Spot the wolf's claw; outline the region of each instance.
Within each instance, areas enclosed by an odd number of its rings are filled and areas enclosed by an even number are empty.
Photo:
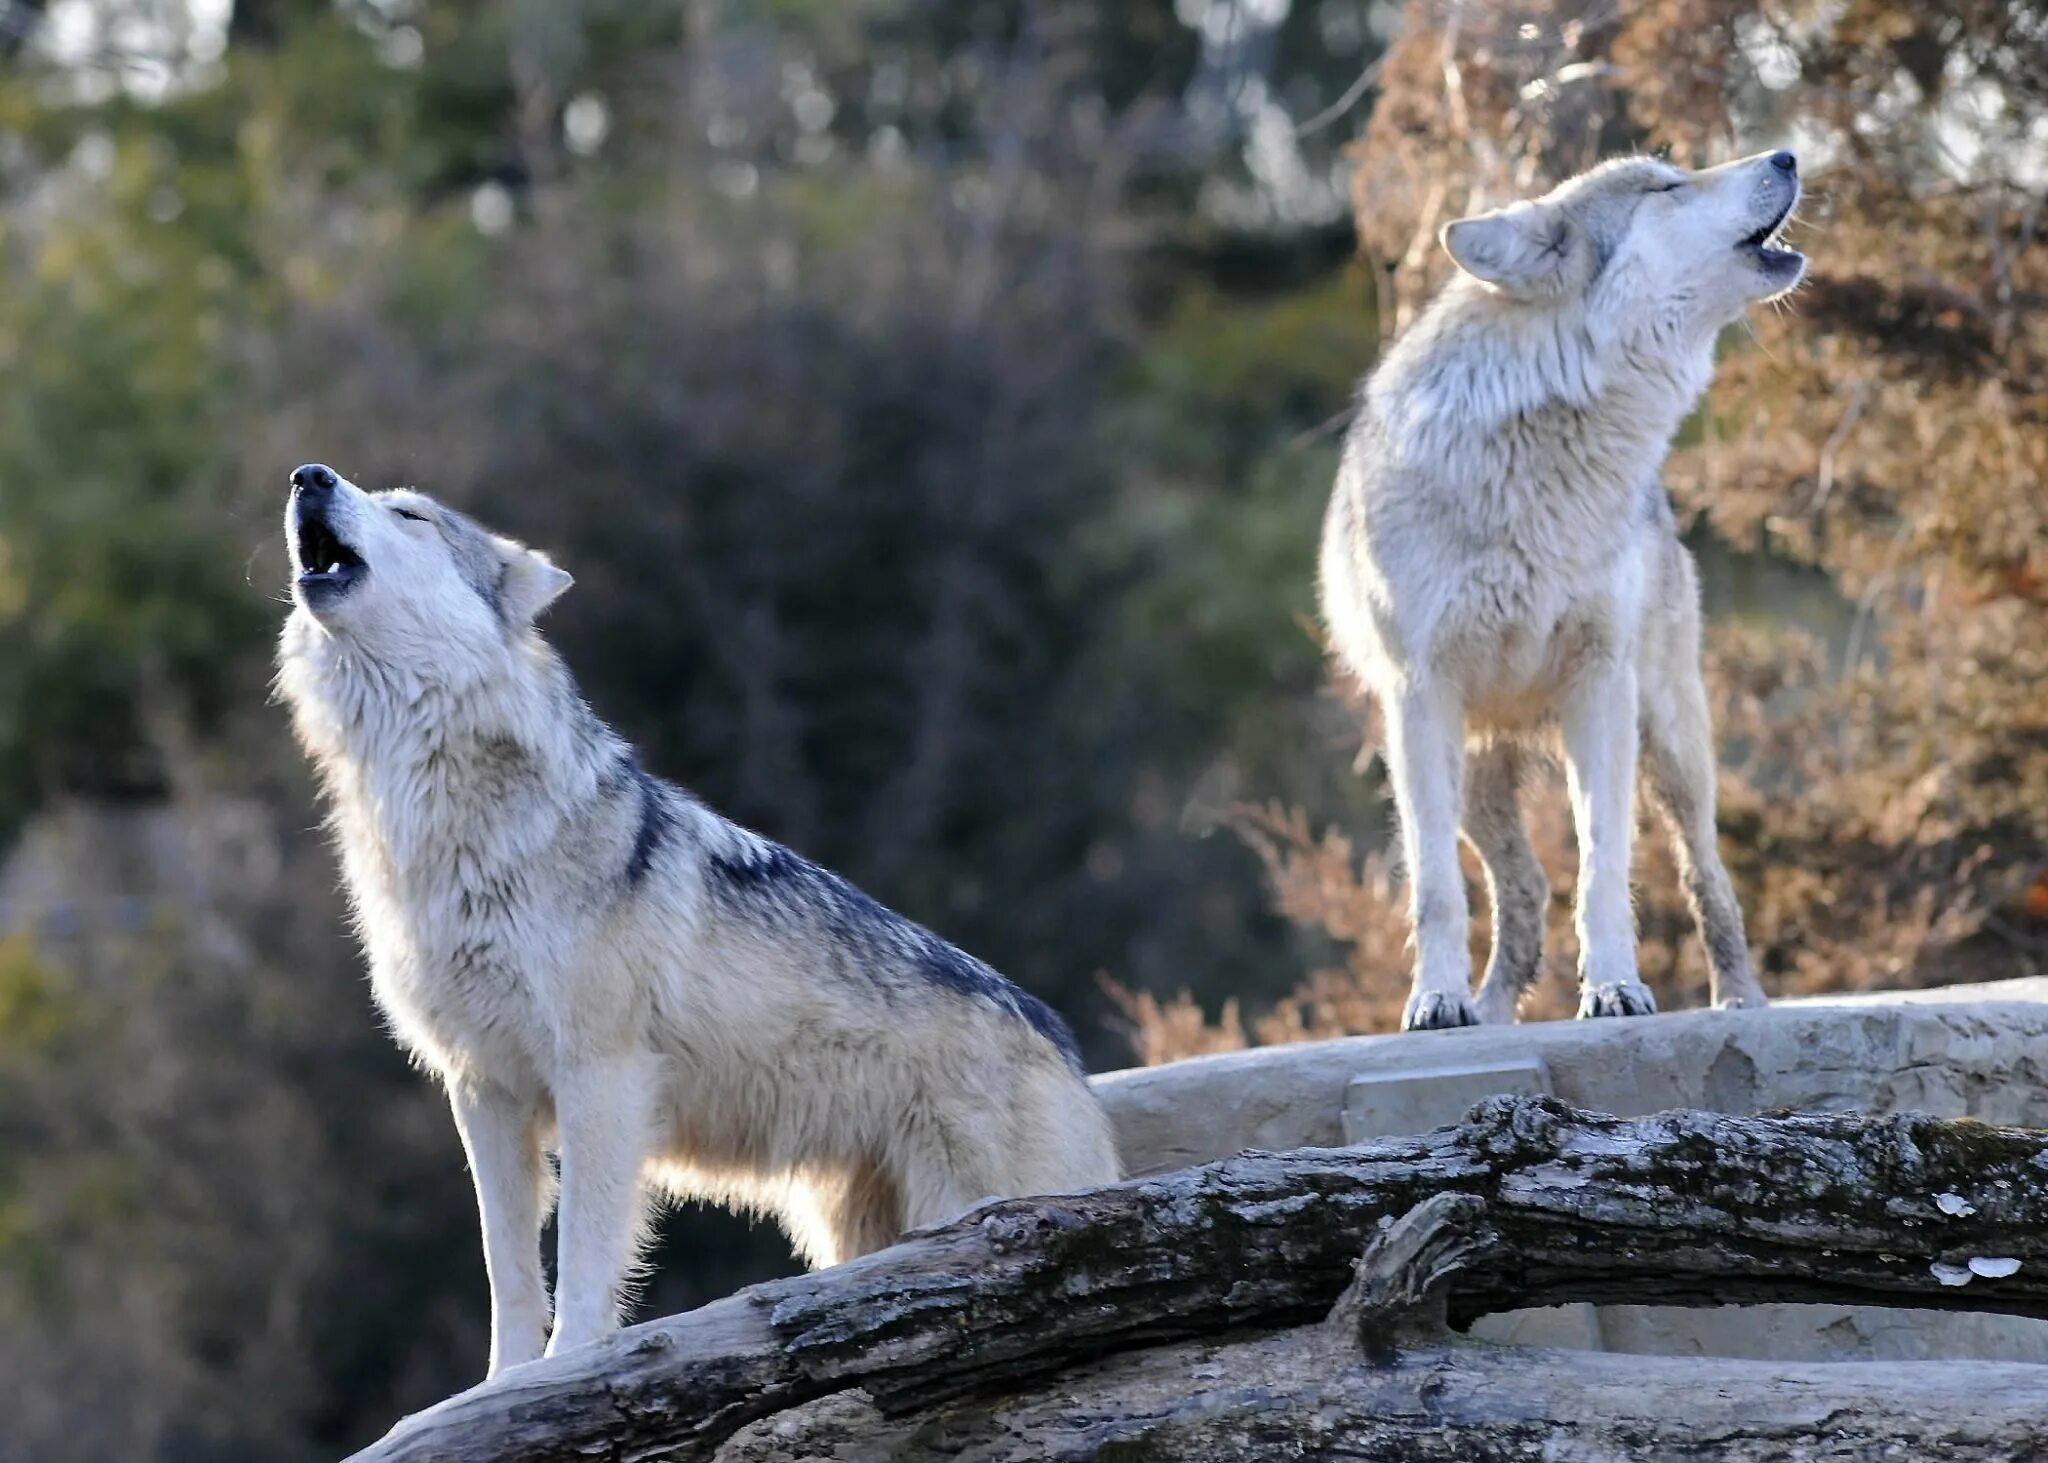
[[[1469,1001],[1442,993],[1418,992],[1409,998],[1402,1021],[1402,1029],[1410,1031],[1444,1029],[1481,1024],[1478,1015]]]
[[[1583,985],[1578,1017],[1583,1018],[1656,1014],[1657,1008],[1654,996],[1647,986],[1636,981]]]

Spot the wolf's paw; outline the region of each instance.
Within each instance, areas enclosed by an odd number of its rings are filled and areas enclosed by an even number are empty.
[[[1647,986],[1637,980],[1583,985],[1578,1017],[1584,1018],[1656,1014],[1657,1008],[1654,996]]]
[[[1480,1024],[1479,1017],[1469,1001],[1447,994],[1431,992],[1417,992],[1409,998],[1402,1020],[1402,1029],[1408,1031],[1446,1029]]]
[[[1762,1009],[1769,1005],[1768,997],[1759,989],[1752,988],[1727,994],[1715,1001],[1716,1009],[1732,1010],[1739,1009]]]

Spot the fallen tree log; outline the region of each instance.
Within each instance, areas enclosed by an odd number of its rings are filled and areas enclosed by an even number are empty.
[[[2048,1448],[2048,1367],[1988,1363],[1777,1363],[1711,1358],[1642,1357],[1458,1343],[1446,1329],[1444,1300],[1462,1271],[1502,1258],[1483,1198],[1444,1193],[1408,1212],[1373,1244],[1326,1322],[1253,1338],[1161,1346],[1119,1355],[996,1399],[967,1399],[897,1418],[884,1417],[862,1393],[840,1394],[754,1424],[717,1451],[717,1463],[780,1463],[797,1458],[887,1459],[891,1463],[944,1463],[968,1454],[981,1463],[1037,1463],[1046,1458],[1171,1459],[1178,1463],[1234,1463],[1253,1458],[1399,1459],[1403,1463],[1524,1463],[1530,1456],[1593,1463],[1890,1459],[1939,1456],[1947,1463],[2010,1463]]]
[[[1119,1355],[1017,1394],[958,1402],[896,1418],[885,1417],[858,1393],[840,1394],[753,1424],[715,1453],[718,1463],[786,1463],[798,1459],[881,1460],[891,1463],[1035,1463],[1082,1459],[1241,1463],[1264,1459],[1380,1460],[1389,1463],[1711,1463],[1909,1463],[2017,1463],[2048,1451],[2048,1368],[2020,1363],[1960,1362],[1779,1363],[1736,1359],[1627,1356],[1441,1340],[1404,1349],[1383,1365],[1332,1350],[1311,1326],[1236,1343],[1179,1343]]]
[[[1502,1099],[1484,1102],[1457,1128],[1343,1149],[1253,1154],[1087,1193],[990,1205],[952,1225],[828,1271],[777,1281],[515,1372],[406,1420],[358,1458],[362,1463],[618,1456],[706,1460],[744,1424],[833,1392],[863,1387],[885,1415],[932,1408],[1137,1349],[1317,1320],[1344,1294],[1342,1350],[1327,1325],[1315,1333],[1333,1374],[1374,1354],[1405,1366],[1442,1343],[1441,1329],[1495,1310],[1568,1301],[1710,1304],[1770,1300],[1951,1307],[2048,1315],[2048,1134],[1921,1118],[1815,1114],[1748,1118],[1686,1111],[1630,1121],[1582,1114],[1552,1099]],[[1376,1263],[1354,1282],[1354,1261],[1374,1240]],[[1515,1349],[1502,1365],[1545,1354]]]

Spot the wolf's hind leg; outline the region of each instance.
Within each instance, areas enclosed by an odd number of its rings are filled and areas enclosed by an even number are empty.
[[[1715,809],[1716,761],[1704,688],[1694,654],[1682,663],[1667,661],[1661,670],[1665,680],[1644,697],[1642,737],[1643,770],[1645,786],[1670,833],[1683,886],[1710,964],[1712,1005],[1732,1008],[1765,1006],[1768,1000],[1754,973],[1738,903],[1718,850]]]
[[[551,1356],[616,1329],[625,1277],[637,1255],[647,1204],[640,1171],[649,1150],[655,1079],[652,1061],[639,1055],[573,1065],[558,1081],[555,1094],[561,1168],[556,1321],[546,1353]]]
[[[1470,755],[1464,804],[1463,833],[1483,861],[1491,908],[1492,942],[1487,968],[1475,1002],[1481,1020],[1489,1024],[1512,1023],[1520,997],[1540,975],[1549,886],[1526,833],[1519,797],[1524,773],[1524,753],[1512,743],[1496,742]]]
[[[864,1160],[843,1171],[808,1181],[808,1241],[803,1250],[813,1269],[834,1265],[894,1244],[906,1227],[903,1201],[899,1188],[878,1162]]]
[[[1478,1024],[1472,1003],[1470,953],[1467,944],[1468,900],[1457,848],[1464,752],[1463,709],[1456,696],[1426,683],[1411,683],[1386,697],[1386,760],[1396,797],[1403,860],[1409,882],[1416,957],[1413,985],[1402,1019],[1403,1030],[1432,1029]]]
[[[540,1233],[547,1205],[548,1177],[539,1142],[537,1104],[489,1083],[462,1081],[450,1086],[451,1106],[476,1189],[491,1302],[491,1328],[487,1380],[507,1368],[538,1358],[547,1339],[548,1301],[541,1264]]]

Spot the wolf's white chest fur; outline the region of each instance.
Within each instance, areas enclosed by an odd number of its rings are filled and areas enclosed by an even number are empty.
[[[341,844],[371,965],[373,993],[401,1041],[431,1068],[448,1078],[476,1071],[545,1073],[558,995],[551,977],[587,917],[565,872],[577,866],[561,844],[564,824],[551,779],[535,775],[532,750],[501,734],[476,734],[458,726],[425,736],[410,732],[368,747],[335,765]]]

